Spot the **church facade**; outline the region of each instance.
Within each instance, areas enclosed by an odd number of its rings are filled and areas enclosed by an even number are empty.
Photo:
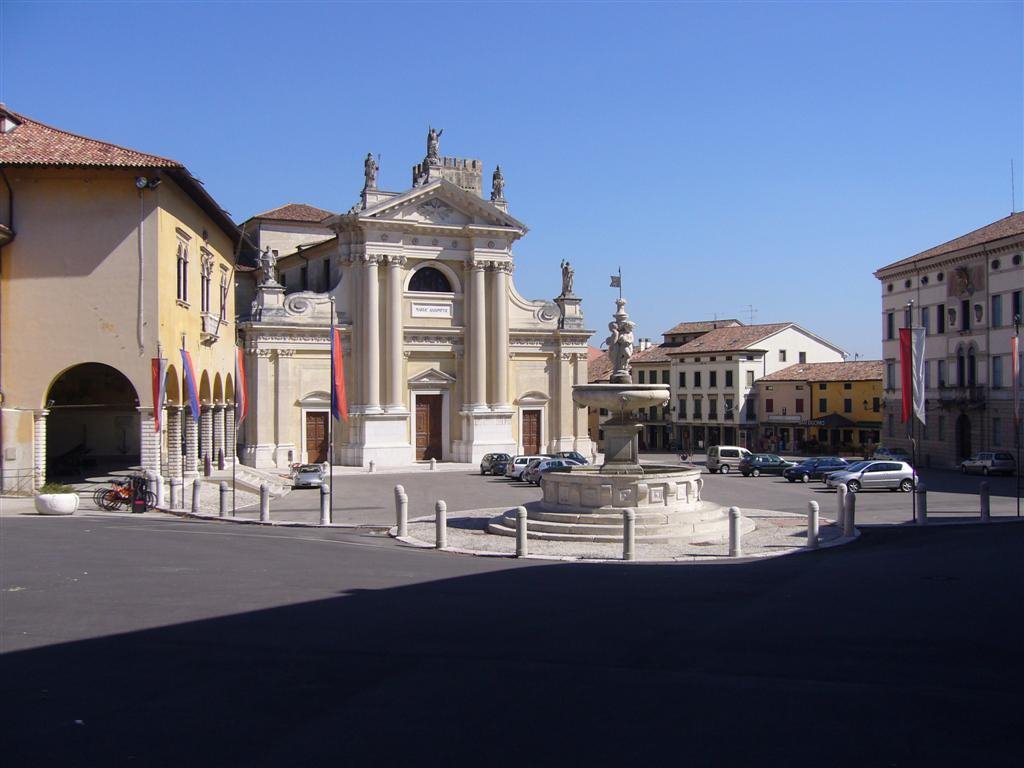
[[[257,467],[285,467],[292,463],[328,461],[348,465],[398,466],[421,460],[476,462],[487,452],[528,453],[571,450],[592,454],[586,411],[572,404],[571,387],[587,382],[587,341],[593,332],[585,329],[580,299],[573,293],[573,267],[563,261],[561,293],[553,300],[529,300],[518,294],[513,281],[513,246],[528,230],[508,212],[501,169],[494,170],[490,199],[482,197],[482,162],[439,155],[440,131],[429,130],[426,157],[413,167],[411,189],[397,193],[376,189],[377,164],[367,155],[360,201],[347,212],[311,222],[309,243],[298,242],[292,225],[287,240],[275,240],[273,228],[261,228],[259,271],[250,274],[251,311],[238,322],[248,372],[250,412],[239,437],[242,462]],[[330,330],[335,325],[341,331],[348,421],[330,419]]]

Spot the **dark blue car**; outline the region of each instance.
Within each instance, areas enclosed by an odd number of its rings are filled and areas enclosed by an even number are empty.
[[[849,463],[840,457],[818,457],[805,460],[785,470],[782,475],[790,482],[800,481],[805,483],[812,479],[823,480],[830,472],[843,470]]]

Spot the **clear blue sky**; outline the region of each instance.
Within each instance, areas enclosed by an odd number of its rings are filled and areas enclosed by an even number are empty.
[[[1021,2],[808,4],[228,3],[48,3],[3,1],[0,7],[0,97],[10,108],[61,128],[183,161],[237,221],[293,200],[337,211],[352,206],[362,185],[362,159],[367,151],[382,154],[381,188],[407,189],[411,165],[423,157],[427,124],[443,128],[442,153],[484,160],[487,180],[496,161],[504,169],[511,212],[532,230],[517,247],[517,288],[530,298],[553,297],[560,289],[559,259],[571,259],[590,328],[603,329],[613,306],[608,277],[621,264],[629,307],[642,335],[654,337],[681,320],[748,316],[747,305],[756,307],[755,322],[795,321],[863,357],[880,356],[880,292],[874,269],[1008,215],[1011,208],[1010,159],[1015,161],[1018,210],[1024,197],[1024,17]]]

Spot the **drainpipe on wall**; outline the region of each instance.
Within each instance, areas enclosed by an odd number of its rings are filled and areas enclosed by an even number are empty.
[[[3,453],[4,439],[4,423],[3,410],[6,400],[3,388],[2,345],[3,332],[2,323],[2,303],[0,303],[0,491],[6,487],[5,461]],[[8,225],[11,231],[12,240],[15,234],[14,221],[14,198],[13,191],[4,169],[0,166],[0,174],[8,191]],[[0,245],[0,286],[2,286],[3,245]]]

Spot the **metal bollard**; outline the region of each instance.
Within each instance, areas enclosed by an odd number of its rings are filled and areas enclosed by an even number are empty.
[[[447,510],[445,501],[441,500],[436,502],[435,509],[436,517],[435,521],[436,531],[436,549],[444,549],[447,545],[447,539],[446,516]]]
[[[228,485],[224,480],[219,483],[219,516],[224,518],[227,514],[228,498],[229,489]]]
[[[430,470],[433,471],[436,469],[436,463],[437,463],[435,458],[431,458],[430,461]]]
[[[322,483],[320,489],[320,525],[327,525],[331,524],[330,494],[331,490],[330,483]]]
[[[260,485],[260,522],[270,522],[269,489],[265,483]]]
[[[194,514],[200,512],[201,479],[197,477],[194,481],[192,488],[192,499],[191,512]]]
[[[408,497],[402,485],[396,485],[394,490],[395,496],[397,537],[405,537],[408,535]]]
[[[842,533],[843,537],[853,537],[855,534],[855,511],[857,494],[853,493],[848,493],[845,499],[844,510]]]
[[[988,481],[981,481],[980,486],[980,518],[981,522],[991,522],[990,511],[990,494]]]
[[[849,492],[847,487],[844,485],[839,485],[837,488],[837,514],[836,523],[841,533],[844,528],[845,504],[845,499]]]
[[[819,544],[819,506],[818,502],[813,500],[808,503],[808,519],[807,542],[808,548],[818,548]]]
[[[170,508],[174,510],[179,510],[183,508],[182,503],[182,480],[179,478],[171,478],[170,483]]]
[[[738,507],[733,506],[728,509],[729,515],[729,557],[742,557],[741,524],[741,513]]]
[[[371,459],[368,464],[368,472],[370,473],[374,473],[375,471],[375,461]]]
[[[528,537],[527,533],[528,524],[526,507],[518,506],[516,509],[516,557],[526,557],[528,554]]]
[[[623,511],[623,560],[630,561],[635,560],[635,540],[636,512],[632,509],[627,509]]]
[[[915,492],[917,495],[917,518],[916,522],[919,526],[927,524],[927,489],[924,482],[919,482]]]

